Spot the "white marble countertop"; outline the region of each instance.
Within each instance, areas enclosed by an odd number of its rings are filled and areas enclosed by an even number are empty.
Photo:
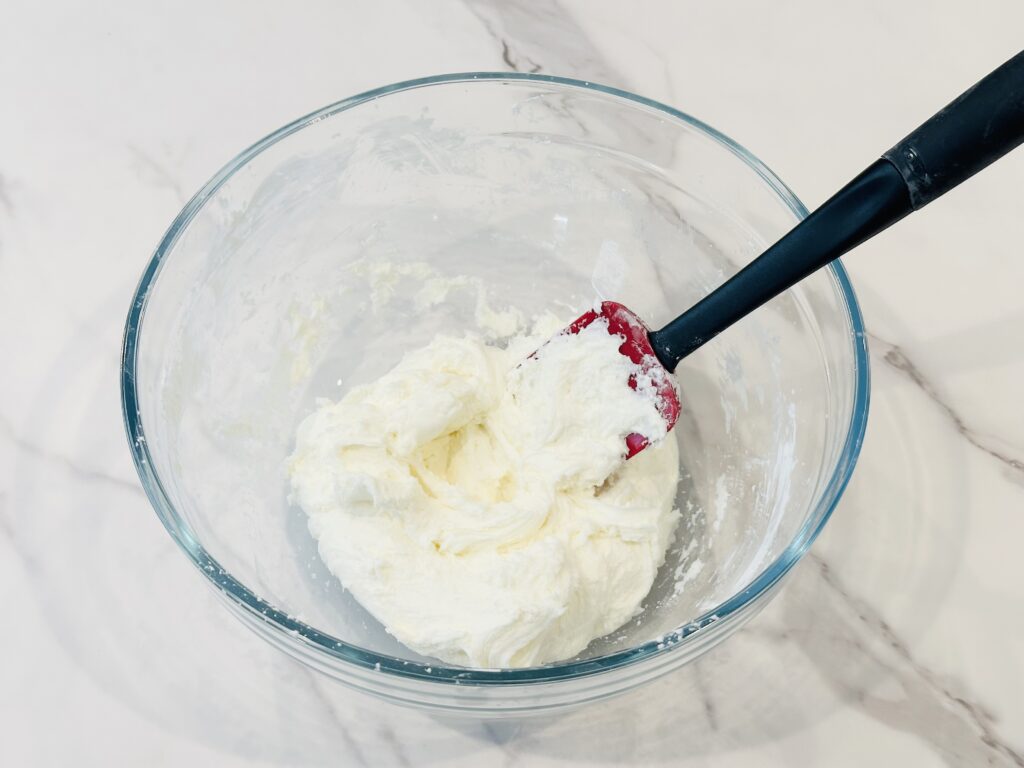
[[[1014,0],[994,2],[724,3],[591,1],[379,0],[371,4],[178,1],[174,4],[12,0],[0,14],[0,360],[0,604],[4,607],[0,648],[0,765],[672,765],[701,766],[1024,765],[1024,432],[1023,149],[846,259],[872,335],[873,403],[867,442],[852,484],[828,527],[776,601],[744,630],[697,663],[621,698],[541,723],[445,724],[318,680],[232,620],[159,525],[137,483],[121,429],[117,383],[120,334],[131,292],[155,243],[187,197],[236,151],[299,114],[376,85],[439,72],[514,68],[591,79],[642,93],[700,117],[750,147],[812,207],[915,124],[1020,48],[1024,6]]]

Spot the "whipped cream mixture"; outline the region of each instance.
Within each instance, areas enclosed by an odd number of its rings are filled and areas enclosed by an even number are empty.
[[[651,396],[627,386],[638,367],[617,351],[620,342],[600,319],[575,336],[559,335],[544,344],[558,324],[512,338],[505,348],[490,345],[477,335],[437,337],[375,382],[352,389],[338,403],[325,403],[301,423],[289,468],[293,497],[306,512],[323,561],[349,591],[399,640],[417,652],[455,664],[492,668],[523,667],[569,658],[636,615],[665,556],[680,514],[672,507],[678,479],[678,453]],[[633,431],[650,436],[654,445],[624,462],[625,436]]]

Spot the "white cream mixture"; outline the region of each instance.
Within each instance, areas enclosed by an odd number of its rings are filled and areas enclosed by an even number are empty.
[[[600,319],[575,336],[557,336],[537,350],[553,328],[513,338],[505,349],[489,345],[477,336],[438,336],[427,346],[409,354],[380,380],[351,390],[337,403],[325,404],[302,422],[289,466],[293,496],[306,512],[323,560],[348,590],[402,642],[417,652],[455,664],[493,668],[529,666],[572,657],[596,638],[613,631],[636,614],[664,558],[680,513],[672,507],[679,473],[676,441],[665,439],[624,462],[624,436],[635,431],[657,440],[665,435],[665,425],[652,399],[629,388],[627,381],[637,367],[617,351],[620,342]]]

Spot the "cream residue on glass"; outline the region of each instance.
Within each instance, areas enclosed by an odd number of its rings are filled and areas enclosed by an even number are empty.
[[[563,324],[548,316],[499,347],[477,332],[440,336],[406,356],[379,380],[351,389],[336,403],[324,402],[301,423],[288,465],[293,499],[304,509],[324,563],[391,634],[416,652],[456,664],[490,668],[524,667],[569,658],[636,615],[664,559],[681,513],[672,507],[679,475],[677,442],[665,438],[665,425],[651,396],[627,385],[637,366],[618,352],[619,342],[599,320],[575,336],[554,335]],[[478,325],[498,324],[505,330],[522,322],[514,310],[495,313],[480,294]],[[624,462],[624,437],[632,431],[651,436],[653,446]],[[445,285],[425,282],[425,303],[444,299]]]

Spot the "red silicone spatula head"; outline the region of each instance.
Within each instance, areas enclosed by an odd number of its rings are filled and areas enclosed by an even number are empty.
[[[647,386],[652,387],[656,406],[666,424],[666,429],[671,430],[677,421],[681,408],[679,397],[670,374],[662,365],[655,353],[648,337],[649,329],[637,315],[621,304],[607,300],[600,305],[600,310],[592,309],[582,315],[570,324],[563,333],[576,334],[600,318],[607,320],[609,334],[623,338],[618,351],[639,366],[640,370],[629,378],[630,387],[637,390],[641,377]],[[649,436],[632,433],[626,437],[627,459],[637,454],[650,444]]]

